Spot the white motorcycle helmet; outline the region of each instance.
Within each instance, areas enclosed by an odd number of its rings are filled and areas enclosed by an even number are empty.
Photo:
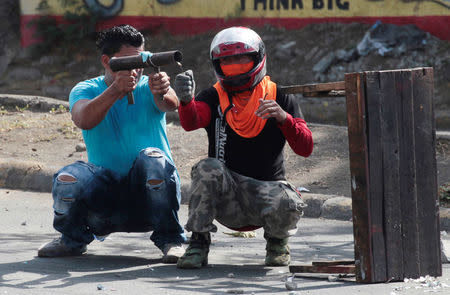
[[[266,55],[265,46],[259,35],[254,31],[246,27],[232,27],[220,31],[214,38],[210,47],[210,57],[214,68],[215,74],[222,86],[227,92],[232,93],[240,92],[253,89],[266,75]],[[252,69],[245,73],[234,76],[225,76],[221,69],[219,59],[224,57],[241,55],[248,54],[254,59],[254,65]]]

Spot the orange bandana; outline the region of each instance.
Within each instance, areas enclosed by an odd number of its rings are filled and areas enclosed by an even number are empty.
[[[254,63],[252,60],[251,62],[243,64],[238,64],[220,65],[220,66],[225,76],[233,76],[245,73],[249,71],[253,68],[254,64]]]
[[[246,138],[251,138],[257,136],[265,126],[267,119],[263,119],[255,115],[255,113],[260,104],[258,99],[265,98],[267,100],[276,100],[276,84],[270,80],[270,76],[265,76],[261,82],[254,88],[252,92],[246,92],[239,94],[233,96],[232,100],[234,107],[226,113],[226,120],[230,127],[239,135]],[[226,91],[225,92],[218,81],[214,86],[219,95],[220,106],[223,113],[230,103]]]

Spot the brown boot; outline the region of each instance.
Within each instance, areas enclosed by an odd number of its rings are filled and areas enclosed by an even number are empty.
[[[188,269],[200,268],[208,264],[208,258],[209,248],[211,241],[210,232],[205,233],[201,233],[193,232],[190,240],[189,245],[184,255],[180,257],[177,263],[177,268]]]
[[[265,234],[264,233],[264,237],[267,241],[266,248],[266,252],[265,265],[270,266],[285,266],[289,265],[290,261],[290,249],[288,245],[288,238],[281,239],[275,238],[270,237]]]

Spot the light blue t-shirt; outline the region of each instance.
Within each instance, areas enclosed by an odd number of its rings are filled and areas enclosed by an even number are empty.
[[[135,103],[129,106],[126,96],[116,102],[109,110],[105,118],[95,127],[89,130],[82,130],[83,137],[87,148],[88,161],[96,165],[113,170],[119,173],[123,176],[127,174],[136,158],[141,150],[148,147],[156,147],[165,152],[168,157],[172,160],[170,148],[166,132],[166,121],[165,112],[161,112],[156,106],[151,92],[148,85],[148,76],[143,75],[134,91],[133,91]],[[79,99],[92,99],[96,97],[106,90],[107,86],[104,80],[104,76],[95,78],[78,83],[72,90],[69,97],[70,110]]]

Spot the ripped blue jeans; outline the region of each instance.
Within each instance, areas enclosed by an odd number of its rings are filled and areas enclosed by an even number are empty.
[[[180,184],[178,174],[173,163],[159,148],[147,148],[140,152],[127,176],[123,177],[113,171],[92,164],[79,161],[62,168],[54,175],[52,192],[54,203],[54,220],[53,225],[56,230],[62,233],[62,239],[69,247],[80,248],[89,243],[97,236],[103,236],[115,232],[142,232],[153,231],[150,238],[159,249],[163,249],[167,243],[183,243],[186,239],[183,229],[179,222],[177,213],[180,205]]]

